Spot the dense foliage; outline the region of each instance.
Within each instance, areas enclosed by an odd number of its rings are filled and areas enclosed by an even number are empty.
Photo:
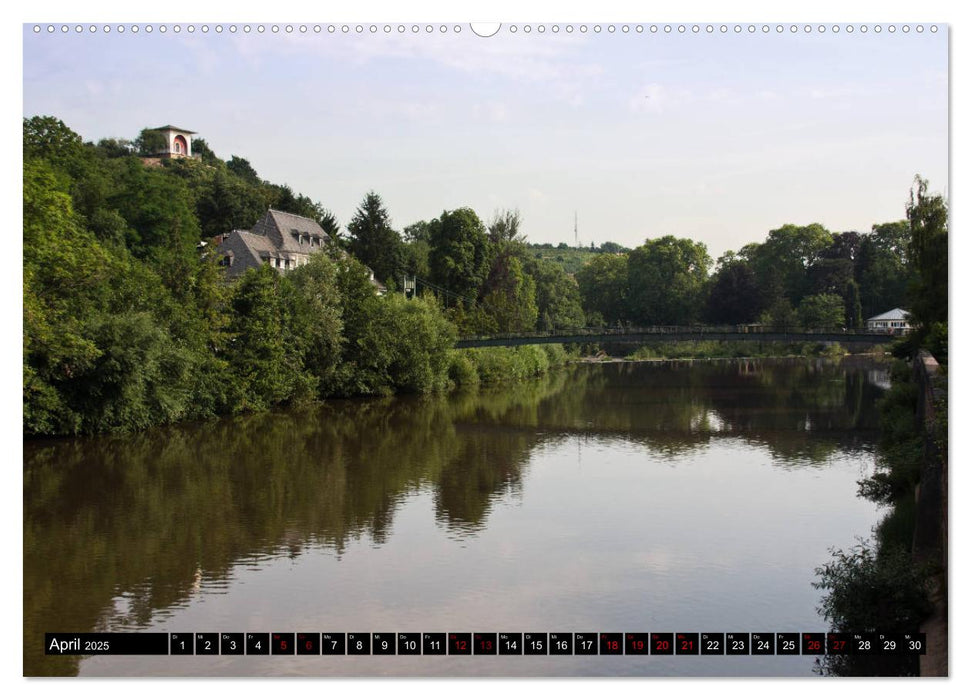
[[[763,323],[774,327],[863,328],[865,319],[898,307],[908,309],[914,303],[917,280],[908,221],[878,224],[867,235],[854,232],[832,233],[817,223],[806,226],[787,225],[769,232],[765,240],[722,254],[710,275],[711,262],[704,244],[671,236],[649,239],[634,250],[593,255],[576,274],[588,325],[670,325]],[[946,227],[944,236],[927,235],[922,248],[927,267],[939,270],[946,261]],[[940,218],[940,214],[927,213],[940,198],[931,197],[922,189],[908,211],[912,217]],[[938,310],[942,306],[939,299],[930,303]]]
[[[908,222],[875,227],[872,240],[860,244],[875,295],[909,284],[910,321],[915,330],[894,348],[895,354],[911,358],[918,348],[930,349],[942,366],[935,383],[941,391],[934,401],[935,417],[930,425],[921,425],[919,405],[924,399],[909,363],[897,360],[891,371],[892,387],[880,401],[881,431],[874,474],[859,482],[860,495],[890,507],[875,531],[875,541],[862,543],[850,552],[834,551],[832,562],[818,569],[816,587],[826,591],[820,609],[836,631],[915,631],[932,613],[947,620],[946,561],[916,551],[917,491],[925,475],[933,479],[947,458],[947,288],[948,208],[942,196],[927,194],[927,182],[918,177],[907,208]],[[905,656],[826,656],[819,671],[835,675],[918,675],[918,656]],[[882,279],[875,269],[908,270],[896,280]],[[933,546],[947,552],[946,529]]]
[[[24,120],[24,245],[23,424],[25,434],[68,434],[137,429],[180,420],[266,408],[328,396],[433,391],[448,386],[450,355],[456,332],[433,297],[406,300],[399,296],[377,297],[366,267],[334,246],[311,257],[308,264],[283,276],[268,266],[248,271],[233,283],[225,279],[212,251],[216,234],[250,226],[271,206],[315,219],[332,235],[337,225],[329,211],[287,187],[261,181],[245,159],[219,160],[200,139],[194,143],[199,159],[165,160],[161,166],[137,158],[152,132],[147,129],[132,147],[118,138],[91,145],[53,117]]]
[[[909,221],[877,225],[870,234],[831,233],[819,225],[780,227],[763,241],[721,256],[714,271],[705,244],[671,236],[650,239],[631,251],[611,242],[585,248],[529,244],[518,211],[498,211],[487,224],[470,208],[458,208],[396,230],[379,194],[368,191],[345,231],[330,210],[287,186],[264,181],[250,162],[236,154],[223,161],[201,137],[192,140],[193,159],[139,158],[159,151],[158,133],[146,128],[135,139],[111,138],[90,144],[53,116],[24,119],[24,288],[23,379],[24,432],[33,435],[139,429],[157,423],[252,410],[324,397],[436,390],[482,374],[449,352],[456,335],[557,330],[583,326],[769,322],[777,325],[860,326],[864,317],[908,304],[907,290],[923,293],[946,262],[946,218],[941,238],[941,198],[929,195],[922,180],[908,210]],[[234,281],[226,280],[213,252],[220,234],[250,228],[270,207],[316,220],[333,241],[307,265],[284,275],[271,269],[251,270]],[[946,310],[936,299],[914,307],[921,325],[946,342]],[[417,296],[407,299],[394,292],[407,277],[418,281]],[[388,285],[389,295],[376,297],[370,273]]]

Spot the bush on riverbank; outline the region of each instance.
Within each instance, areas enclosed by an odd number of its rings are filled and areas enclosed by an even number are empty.
[[[899,361],[891,369],[892,386],[880,400],[881,437],[876,457],[876,467],[873,475],[858,482],[860,495],[880,503],[889,504],[904,498],[912,499],[915,485],[919,482],[923,445],[916,417],[918,394],[917,385],[912,381],[907,364]]]
[[[839,343],[761,343],[757,341],[729,341],[709,340],[707,341],[682,341],[649,343],[641,346],[626,356],[626,359],[638,361],[656,359],[692,359],[809,356],[814,357],[840,357],[848,353]]]
[[[832,562],[816,569],[818,581],[813,584],[816,588],[831,591],[821,606],[822,613],[834,624],[835,629],[861,631],[914,632],[930,611],[924,572],[914,565],[907,550],[888,546],[876,550],[868,543],[862,542],[848,551],[834,551]]]
[[[465,386],[481,383],[489,384],[512,380],[521,380],[544,374],[552,368],[564,365],[570,357],[561,344],[544,344],[512,347],[497,347],[477,348],[454,351],[449,371],[449,375],[456,385]]]
[[[928,573],[924,568],[916,566],[906,548],[882,544],[877,548],[868,542],[863,542],[848,551],[833,551],[833,561],[816,569],[817,580],[812,585],[827,592],[818,611],[831,622],[831,630],[844,632],[913,633],[932,611],[928,587]],[[821,663],[820,673],[841,676],[888,676],[919,675],[918,656],[911,654],[889,655],[873,655],[854,656],[827,655]]]
[[[930,588],[933,572],[928,565],[915,563],[912,552],[916,517],[915,488],[920,479],[923,456],[923,439],[917,417],[918,389],[905,362],[897,361],[891,369],[892,386],[879,402],[881,429],[873,475],[858,482],[861,496],[893,507],[874,529],[875,540],[862,543],[848,552],[834,550],[832,562],[817,569],[815,587],[826,591],[819,611],[831,622],[833,631],[854,632],[914,632],[933,611]],[[919,675],[918,656],[894,657],[848,657],[827,656],[819,670],[832,675]]]

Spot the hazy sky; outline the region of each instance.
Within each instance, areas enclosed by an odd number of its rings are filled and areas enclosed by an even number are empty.
[[[519,208],[531,242],[573,242],[574,211],[578,212],[580,240],[638,245],[646,238],[670,234],[705,241],[713,257],[757,239],[782,224],[819,222],[832,230],[868,230],[873,223],[901,219],[914,174],[928,177],[932,191],[948,190],[948,53],[946,24],[936,33],[873,32],[806,33],[746,31],[683,33],[631,29],[580,33],[578,23],[572,32],[509,31],[509,24],[491,38],[476,37],[465,24],[459,33],[396,32],[335,33],[251,34],[166,32],[36,34],[24,27],[24,115],[54,114],[87,140],[136,136],[142,127],[173,124],[199,132],[219,157],[245,156],[265,180],[288,184],[331,209],[345,225],[369,188],[381,194],[397,228],[460,206],[471,206],[487,221],[498,208]]]

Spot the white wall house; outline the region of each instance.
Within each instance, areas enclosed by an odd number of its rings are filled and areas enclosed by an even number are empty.
[[[870,318],[866,322],[868,331],[882,331],[895,334],[903,334],[910,331],[911,327],[908,321],[908,312],[900,308],[896,308],[889,311]]]
[[[176,158],[192,158],[191,138],[196,132],[191,131],[170,125],[166,125],[152,130],[163,134],[166,137],[168,146],[167,150],[155,155],[163,157]]]

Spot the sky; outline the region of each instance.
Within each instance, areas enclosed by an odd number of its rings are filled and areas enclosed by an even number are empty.
[[[287,184],[330,209],[346,225],[369,189],[381,194],[396,229],[465,205],[473,208],[486,223],[500,209],[519,209],[530,242],[573,244],[575,216],[581,244],[614,241],[633,248],[648,239],[669,234],[705,242],[712,257],[757,240],[784,224],[820,223],[833,231],[867,231],[876,223],[902,219],[915,173],[927,178],[933,191],[948,191],[948,26],[904,33],[901,26],[834,31],[776,30],[777,24],[721,33],[719,25],[664,29],[665,25],[590,23],[546,25],[503,25],[496,35],[482,39],[463,23],[412,32],[412,23],[356,33],[356,25],[320,25],[321,31],[270,31],[214,29],[151,31],[99,31],[34,33],[32,23],[23,26],[23,116],[54,115],[88,140],[136,136],[142,128],[172,124],[198,132],[220,158],[246,157],[264,180]]]

